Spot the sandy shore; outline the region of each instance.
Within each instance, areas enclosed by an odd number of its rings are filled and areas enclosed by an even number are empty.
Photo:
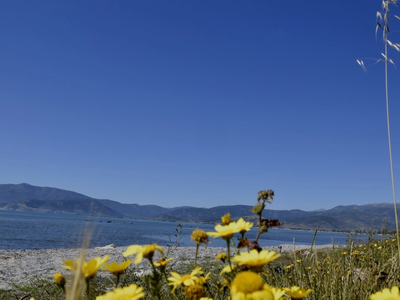
[[[40,278],[52,278],[53,273],[60,272],[67,274],[70,272],[61,267],[62,261],[70,258],[74,259],[80,256],[80,249],[44,249],[42,250],[0,250],[0,289],[12,289],[12,283],[18,283],[27,282],[37,276]],[[126,247],[116,247],[118,248],[96,249],[87,249],[87,259],[101,256],[110,255],[109,263],[113,261],[122,262],[124,259],[122,254]],[[194,259],[195,251],[195,247],[177,247],[169,257],[175,258],[171,262],[178,268],[180,263],[187,264],[189,259]],[[205,249],[203,245],[199,251],[199,262],[206,259],[213,258],[220,253],[226,251],[226,248],[217,248],[209,247]],[[145,259],[141,264],[134,266],[139,272],[148,270],[148,263]],[[282,245],[282,252],[293,252],[293,245]],[[296,245],[296,250],[305,249],[309,249],[309,246]],[[279,252],[279,248],[277,247],[267,247],[263,249],[273,250]],[[316,248],[323,248],[332,247],[332,245],[320,245]],[[107,273],[103,271],[99,271],[99,275]],[[164,251],[168,250],[164,247]]]

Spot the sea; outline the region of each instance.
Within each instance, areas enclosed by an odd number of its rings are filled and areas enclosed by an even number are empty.
[[[89,247],[100,247],[113,244],[117,247],[123,247],[135,244],[143,245],[156,243],[162,246],[178,244],[182,247],[192,247],[196,245],[191,240],[190,235],[194,229],[198,228],[206,231],[214,231],[214,225],[208,224],[182,223],[167,222],[143,220],[98,217],[30,212],[0,210],[0,249],[46,249],[69,248],[81,248],[83,237],[89,232],[91,236],[91,243]],[[290,230],[270,228],[268,232],[261,235],[259,241],[260,246],[276,246],[295,243],[296,247],[302,245],[311,246],[315,231]],[[329,232],[317,232],[315,239],[315,244],[346,244],[348,237],[347,233]],[[226,247],[226,242],[220,238],[210,238],[211,242],[208,247]],[[245,236],[250,240],[256,239],[257,228],[252,228]]]

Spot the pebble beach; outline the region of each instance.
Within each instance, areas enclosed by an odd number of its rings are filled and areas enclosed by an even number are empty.
[[[52,279],[52,275],[57,272],[61,272],[68,275],[69,271],[61,267],[63,260],[70,259],[74,259],[80,256],[80,249],[53,249],[31,250],[0,250],[0,290],[7,290],[12,289],[13,284],[18,284],[26,282],[35,278],[43,278]],[[110,255],[109,262],[115,261],[119,263],[124,261],[123,253],[127,247],[107,248],[96,249],[86,249],[86,259],[90,259],[96,257]],[[189,260],[194,259],[195,251],[195,247],[176,247],[169,257],[175,258],[171,261],[177,268],[181,262],[187,264]],[[203,260],[208,260],[215,257],[222,252],[226,252],[226,248],[211,247],[205,248],[202,245],[199,250],[198,259],[199,264]],[[285,245],[263,248],[272,251],[293,252],[294,248],[290,243]],[[148,261],[144,260],[138,265],[134,266],[140,274],[149,270]],[[309,249],[309,246],[296,245],[295,250]],[[328,248],[333,245],[319,245],[313,247],[320,248]],[[103,274],[106,275],[106,271],[99,271],[99,275]],[[155,259],[159,256],[157,252]],[[168,251],[165,247],[163,251]],[[185,258],[184,262],[181,258]]]

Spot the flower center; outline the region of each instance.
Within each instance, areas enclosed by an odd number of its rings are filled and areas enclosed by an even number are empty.
[[[237,291],[246,294],[251,293],[262,290],[263,288],[264,283],[261,277],[255,273],[249,271],[245,271],[236,276],[236,277],[232,283],[232,286],[235,286]]]
[[[142,253],[143,257],[149,259],[153,257],[155,251],[155,247],[152,245],[147,245],[143,247]]]

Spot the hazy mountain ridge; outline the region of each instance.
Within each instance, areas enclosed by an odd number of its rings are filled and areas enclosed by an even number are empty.
[[[31,199],[29,200],[17,201],[4,204],[0,204],[0,209],[8,210],[27,211],[47,213],[66,214],[72,214],[83,215],[112,217],[121,218],[125,216],[103,205],[97,201],[92,199],[77,199],[55,200],[41,200]]]
[[[0,209],[26,211],[103,216],[108,217],[120,217],[179,222],[208,223],[218,223],[222,215],[230,213],[233,220],[243,217],[247,220],[257,223],[258,217],[250,212],[252,205],[247,205],[218,206],[210,208],[202,208],[186,206],[170,208],[166,208],[156,205],[123,204],[112,200],[91,198],[85,195],[61,189],[44,187],[38,187],[27,184],[0,184]],[[340,231],[361,229],[366,230],[372,227],[382,229],[382,219],[386,219],[389,224],[390,230],[394,228],[395,221],[393,209],[393,205],[388,203],[340,206],[326,210],[320,209],[312,211],[305,211],[297,209],[289,210],[280,210],[264,209],[263,218],[270,219],[276,219],[284,223],[283,228],[314,230],[318,228],[322,230],[335,230]]]
[[[71,191],[48,187],[40,187],[31,185],[24,183],[19,184],[0,184],[0,203],[6,203],[10,202],[21,201],[29,199],[50,200],[77,199],[92,199],[91,197]]]

